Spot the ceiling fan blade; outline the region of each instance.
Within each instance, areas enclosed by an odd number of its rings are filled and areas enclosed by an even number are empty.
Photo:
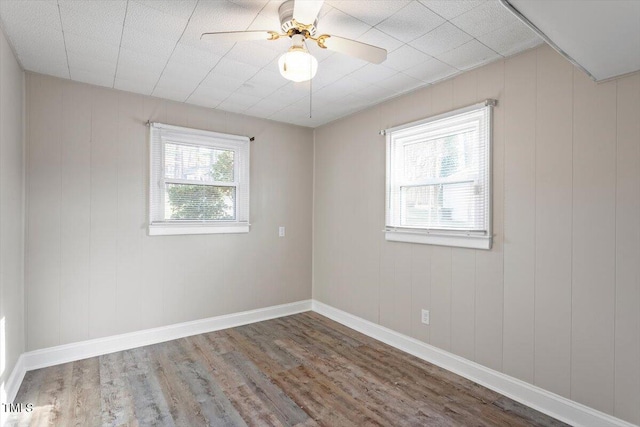
[[[335,36],[323,35],[318,38],[318,43],[321,47],[325,47],[330,50],[352,56],[375,64],[379,64],[386,60],[387,56],[387,52],[385,49],[353,40]]]
[[[324,0],[295,0],[294,6],[293,19],[299,23],[304,24],[313,24],[318,16],[319,12],[322,7]]]
[[[226,42],[235,42],[257,40],[274,40],[280,37],[278,33],[273,31],[236,31],[234,32],[225,32],[203,33],[201,36],[201,40],[207,41]]]

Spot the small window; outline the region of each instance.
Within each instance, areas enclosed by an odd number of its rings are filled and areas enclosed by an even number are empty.
[[[156,123],[152,123],[150,129],[150,192],[149,235],[228,233],[249,232],[249,138],[245,137],[173,126]]]
[[[496,101],[490,100],[484,103],[386,130],[387,143],[386,240],[485,249],[491,249],[491,160],[492,108]]]

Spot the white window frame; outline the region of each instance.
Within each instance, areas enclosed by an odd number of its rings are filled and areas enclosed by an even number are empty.
[[[493,107],[498,103],[490,99],[483,102],[435,116],[387,129],[382,132],[386,137],[386,162],[385,239],[391,241],[480,249],[491,249],[492,243],[492,151]],[[486,126],[487,142],[484,153],[486,169],[481,171],[484,200],[484,224],[480,230],[458,230],[399,226],[400,222],[401,210],[400,192],[394,189],[402,185],[394,180],[393,170],[400,164],[394,155],[394,133],[420,127],[432,122],[483,109],[485,109],[486,119],[482,126]]]
[[[162,235],[206,234],[231,233],[246,233],[250,231],[249,214],[249,180],[250,158],[250,139],[245,136],[234,135],[157,123],[150,123],[149,142],[149,191],[148,232],[149,236]],[[165,186],[169,183],[235,187],[236,193],[235,220],[208,220],[204,221],[190,220],[154,220],[153,215],[154,208],[159,209],[165,205]],[[164,167],[164,151],[167,143],[171,143],[212,148],[234,152],[234,182],[208,182],[204,183],[200,181],[166,178]]]

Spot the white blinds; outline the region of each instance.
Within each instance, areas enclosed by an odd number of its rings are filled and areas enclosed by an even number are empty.
[[[491,106],[484,103],[392,129],[387,131],[387,199],[386,222],[387,229],[411,229],[486,234],[490,231],[490,206],[491,201],[490,172]]]
[[[249,138],[245,137],[173,126],[152,122],[150,129],[150,224],[192,224],[223,225],[231,223],[240,224],[249,224]]]

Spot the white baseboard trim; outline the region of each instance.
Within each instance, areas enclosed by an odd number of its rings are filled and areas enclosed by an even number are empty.
[[[102,355],[168,341],[194,335],[230,328],[290,315],[311,310],[311,299],[297,302],[219,316],[123,334],[41,349],[24,353],[21,357],[23,361],[24,370],[27,371]]]
[[[27,369],[25,367],[24,358],[24,354],[21,354],[18,359],[15,365],[4,386],[4,391],[6,394],[6,400],[3,400],[2,403],[13,402],[26,373]]]
[[[433,364],[448,370],[566,423],[575,426],[612,427],[635,427],[635,425],[550,392],[538,387],[491,369],[392,330],[343,311],[313,299],[312,310],[348,327]]]

